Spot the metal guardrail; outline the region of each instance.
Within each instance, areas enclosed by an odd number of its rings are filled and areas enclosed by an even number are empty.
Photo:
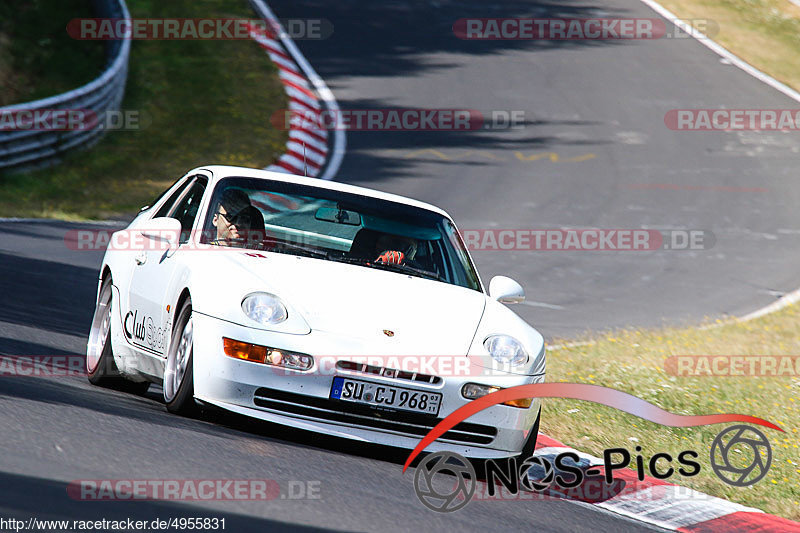
[[[106,57],[106,69],[98,78],[83,86],[68,92],[36,101],[8,106],[0,108],[0,113],[42,110],[73,109],[90,110],[95,114],[100,124],[104,124],[107,111],[118,111],[123,99],[127,76],[131,40],[107,40]],[[27,168],[48,166],[57,163],[66,152],[81,148],[87,148],[98,142],[105,132],[102,128],[94,127],[69,131],[33,130],[0,131],[0,172],[11,169],[16,170]],[[131,18],[124,0],[93,0],[97,18]]]

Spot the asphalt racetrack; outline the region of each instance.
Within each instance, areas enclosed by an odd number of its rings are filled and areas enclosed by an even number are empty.
[[[517,279],[527,291],[528,302],[514,310],[549,337],[570,337],[588,329],[692,323],[708,317],[745,314],[800,286],[800,221],[795,208],[800,190],[795,168],[800,141],[789,132],[674,132],[664,125],[668,110],[713,108],[746,109],[795,108],[798,103],[722,60],[713,52],[691,38],[624,41],[477,41],[456,39],[452,27],[455,20],[471,17],[589,18],[596,17],[652,18],[658,16],[643,3],[627,0],[584,3],[494,2],[323,2],[278,1],[270,4],[280,18],[324,18],[334,22],[334,36],[324,41],[296,41],[300,49],[336,95],[341,110],[431,108],[524,111],[526,123],[521,129],[466,132],[349,132],[347,152],[337,179],[429,201],[449,211],[461,229],[633,228],[710,230],[717,240],[709,250],[632,252],[598,251],[480,251],[472,253],[484,280],[501,273]]]
[[[332,89],[342,109],[405,108],[454,108],[525,111],[524,128],[467,132],[349,132],[348,147],[338,180],[414,197],[444,207],[463,229],[636,228],[708,230],[717,238],[709,250],[636,252],[482,251],[473,253],[485,281],[497,274],[511,275],[525,287],[529,302],[514,309],[550,339],[575,336],[588,329],[675,324],[755,310],[800,285],[800,218],[796,209],[800,188],[794,164],[800,144],[791,134],[678,132],[666,128],[663,115],[672,108],[793,108],[797,103],[728,64],[693,39],[634,41],[466,41],[453,37],[453,21],[466,17],[656,17],[650,9],[634,0],[557,4],[507,1],[337,2],[291,0],[269,2],[279,18],[325,18],[336,30],[327,41],[298,41],[299,48]],[[591,506],[572,502],[475,502],[455,514],[432,513],[419,504],[412,487],[413,472],[402,475],[405,452],[356,444],[213,413],[201,421],[167,415],[157,386],[142,398],[93,387],[83,377],[3,378],[0,388],[0,517],[85,519],[225,517],[230,531],[312,530],[638,531],[653,528]],[[63,355],[84,353],[102,253],[71,251],[63,242],[66,231],[87,225],[25,221],[0,223],[0,355]],[[70,499],[65,487],[75,479],[248,479],[258,477],[277,481],[284,496],[269,502],[86,502]]]

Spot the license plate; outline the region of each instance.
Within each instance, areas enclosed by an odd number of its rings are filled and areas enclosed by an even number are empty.
[[[330,398],[339,400],[368,405],[415,412],[433,415],[437,415],[441,404],[441,393],[425,392],[388,385],[340,377],[334,377]]]

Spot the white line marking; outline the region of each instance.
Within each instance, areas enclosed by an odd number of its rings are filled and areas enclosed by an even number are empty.
[[[702,44],[730,62],[733,65],[739,68],[757,79],[795,100],[800,102],[800,93],[765,73],[757,69],[712,40],[701,32],[696,30],[688,24],[684,22],[671,12],[653,0],[641,0],[646,5],[696,39]]]
[[[737,322],[745,322],[773,313],[797,302],[800,301],[800,288],[794,291],[785,295],[773,303],[756,310],[734,320]]]
[[[520,302],[521,304],[533,307],[538,307],[551,309],[558,310],[562,310],[566,308],[558,305],[541,302],[532,301],[528,300],[523,300],[525,301]]]
[[[547,345],[547,349],[550,350],[556,351],[568,348],[577,347],[588,346],[592,345],[596,343],[596,341],[578,341],[576,342],[570,342],[559,344]]]

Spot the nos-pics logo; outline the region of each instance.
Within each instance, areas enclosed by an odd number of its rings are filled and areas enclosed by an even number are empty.
[[[570,489],[582,484],[587,475],[597,479],[600,472],[599,468],[586,468],[590,466],[603,466],[605,475],[601,477],[607,485],[614,483],[613,471],[627,467],[631,461],[631,453],[618,447],[604,451],[603,463],[593,465],[586,464],[573,452],[565,452],[556,456],[554,461],[542,456],[529,457],[517,466],[516,460],[508,460],[504,468],[494,461],[486,459],[484,476],[490,496],[494,494],[495,485],[498,481],[510,494],[517,494],[520,490],[544,492],[552,488]],[[443,451],[430,454],[421,460],[415,471],[414,486],[418,498],[428,508],[437,512],[452,512],[464,508],[473,498],[477,488],[478,478],[474,465],[464,457],[454,452]],[[772,460],[771,446],[763,433],[748,425],[736,425],[721,431],[711,443],[710,462],[713,472],[725,483],[739,487],[750,486],[763,479],[769,470]],[[685,476],[697,475],[702,467],[692,459],[700,457],[696,451],[687,450],[680,453],[673,468],[673,457],[665,453],[656,453],[648,461],[641,455],[636,455],[637,477],[644,481],[645,470],[658,479],[665,479],[678,472]]]

